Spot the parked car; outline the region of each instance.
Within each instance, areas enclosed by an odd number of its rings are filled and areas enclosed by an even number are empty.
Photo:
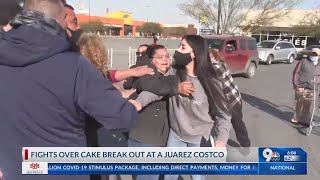
[[[320,45],[311,45],[307,47],[303,50],[298,52],[297,55],[296,60],[300,60],[305,57],[309,56],[311,54],[311,50],[314,48],[319,48],[320,50]]]
[[[288,41],[267,40],[266,41],[262,41],[257,45],[258,47],[259,57],[261,62],[263,62],[268,65],[272,64],[273,62],[280,61],[285,61],[289,64],[293,63],[295,58],[297,57],[297,51],[293,43],[292,43]]]
[[[225,62],[228,68],[232,74],[244,74],[246,78],[251,78],[255,75],[259,62],[257,47],[255,38],[244,36],[232,36],[214,35],[212,36],[203,36],[207,41],[209,48],[214,48],[218,50],[221,56]]]

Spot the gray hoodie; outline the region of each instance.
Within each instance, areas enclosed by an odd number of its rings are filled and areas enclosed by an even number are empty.
[[[320,67],[319,62],[315,65],[308,57],[301,60],[296,66],[293,72],[293,77],[292,82],[293,80],[293,85],[302,88],[304,88],[312,90],[314,88],[312,80],[313,80],[315,76],[319,77],[320,71]]]
[[[184,97],[180,95],[169,98],[169,112],[170,126],[180,140],[190,143],[200,143],[203,136],[207,141],[211,132],[212,128],[214,128],[214,132],[213,136],[215,137],[216,141],[221,141],[227,143],[229,136],[229,131],[231,128],[231,115],[225,113],[217,107],[213,107],[213,112],[209,112],[209,106],[208,99],[200,82],[197,77],[188,76],[187,79],[192,82],[195,88],[195,91],[192,95],[192,97]],[[140,102],[144,106],[151,102],[157,100],[162,98],[156,95],[149,92],[142,92],[136,100]],[[168,73],[171,75],[175,74],[175,70],[171,68]],[[209,115],[214,114],[213,118]],[[178,98],[178,104],[176,98]],[[220,84],[222,88],[222,84],[220,83]]]

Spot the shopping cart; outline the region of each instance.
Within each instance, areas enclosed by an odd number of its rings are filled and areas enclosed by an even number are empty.
[[[320,125],[320,123],[319,122],[315,122],[314,117],[316,111],[319,111],[320,107],[319,106],[319,95],[320,79],[320,75],[316,76],[314,76],[314,78],[312,82],[314,86],[313,87],[313,91],[312,104],[311,108],[312,112],[310,120],[308,129],[307,130],[306,135],[309,136],[312,132],[313,127],[319,127]]]

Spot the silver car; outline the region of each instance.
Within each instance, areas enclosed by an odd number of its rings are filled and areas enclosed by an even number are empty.
[[[257,45],[258,47],[259,58],[261,62],[263,62],[268,65],[269,65],[274,62],[279,61],[285,61],[289,64],[293,63],[295,58],[297,57],[297,51],[293,43],[292,43],[288,41],[267,40],[266,41],[262,41]]]

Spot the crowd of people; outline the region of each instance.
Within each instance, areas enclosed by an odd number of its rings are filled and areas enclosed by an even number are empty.
[[[99,36],[81,31],[73,7],[62,0],[25,0],[22,8],[16,0],[3,0],[1,5],[0,52],[0,79],[2,83],[0,90],[1,97],[0,108],[1,119],[0,134],[0,179],[44,179],[40,176],[21,176],[21,147],[72,147],[99,146],[97,132],[99,128],[116,131],[126,135],[129,147],[199,147],[206,143],[213,147],[226,147],[232,126],[235,131],[237,139],[242,147],[250,147],[251,144],[246,126],[243,120],[241,95],[218,51],[214,49],[209,49],[203,37],[195,35],[187,35],[183,37],[173,57],[174,61],[172,65],[166,47],[155,42],[151,45],[143,44],[138,48],[136,65],[126,70],[109,70],[106,49],[102,40]],[[311,57],[300,62],[294,72],[294,85],[298,95],[306,88],[311,77],[315,73],[320,51],[315,49]],[[85,176],[47,176],[46,180],[61,179],[90,179]],[[134,178],[140,180],[158,180],[160,175],[139,175]],[[193,180],[204,180],[204,175],[192,175]],[[178,175],[164,175],[166,180],[177,179]],[[299,122],[301,111],[297,113],[291,122]],[[122,88],[115,83],[125,81]],[[297,105],[301,110],[301,105],[299,95]],[[91,176],[92,180],[102,178],[99,176]]]
[[[214,50],[210,53],[207,45],[202,37],[194,35],[185,36],[182,40],[179,48],[174,54],[175,64],[171,65],[170,57],[165,47],[154,43],[150,45],[141,45],[137,52],[138,57],[136,65],[127,70],[109,70],[107,66],[107,58],[106,49],[102,41],[97,35],[81,32],[73,7],[60,0],[24,0],[23,10],[16,1],[4,4],[8,8],[15,8],[15,11],[7,11],[6,21],[2,21],[0,48],[0,77],[3,85],[0,89],[2,101],[0,107],[3,122],[0,128],[0,141],[6,146],[1,146],[0,156],[1,162],[0,166],[3,179],[36,179],[41,177],[21,176],[21,157],[21,148],[30,146],[55,147],[99,146],[97,130],[102,127],[109,130],[116,130],[127,135],[129,147],[200,147],[201,141],[207,141],[211,138],[212,146],[219,147],[225,147],[229,138],[229,132],[232,126],[239,127],[242,131],[238,137],[243,146],[250,146],[250,141],[241,116],[241,96],[228,71],[221,61]],[[158,179],[160,175],[138,175],[135,179]],[[86,179],[86,176],[58,177],[63,179]],[[125,90],[114,84],[125,79],[124,86]],[[193,179],[204,179],[204,176],[192,175]],[[177,179],[177,177],[166,175],[164,179]],[[91,176],[91,179],[100,179],[100,176]],[[46,179],[56,179],[57,177],[51,176]]]

